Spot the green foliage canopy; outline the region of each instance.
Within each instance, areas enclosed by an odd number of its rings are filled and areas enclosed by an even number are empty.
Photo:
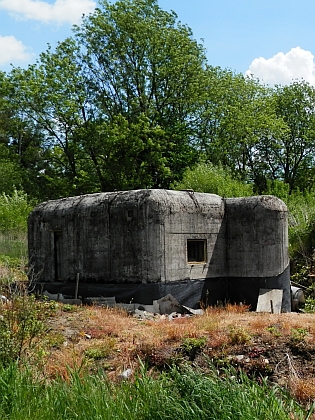
[[[104,0],[92,15],[85,17],[80,27],[75,27],[74,37],[59,43],[54,53],[50,48],[40,56],[39,62],[26,70],[14,69],[10,78],[13,93],[12,99],[23,115],[42,131],[44,137],[40,147],[41,153],[37,169],[43,190],[52,191],[52,195],[80,194],[87,192],[146,187],[168,187],[170,182],[180,178],[185,168],[196,161],[198,154],[194,146],[194,132],[192,123],[197,105],[205,86],[204,69],[207,63],[203,49],[192,37],[191,29],[177,22],[175,13],[162,11],[155,0],[122,0],[112,4]]]
[[[54,51],[50,47],[42,53],[37,63],[25,69],[15,68],[10,74],[0,73],[0,173],[4,174],[0,183],[0,191],[10,193],[21,186],[31,196],[43,199],[101,191],[123,190],[134,188],[167,188],[181,180],[187,168],[192,168],[200,161],[227,168],[234,178],[253,184],[255,193],[262,193],[268,189],[268,183],[280,180],[288,184],[291,192],[295,189],[305,190],[311,186],[314,178],[314,137],[315,133],[314,100],[314,88],[305,82],[293,82],[290,86],[270,88],[252,78],[210,66],[207,62],[204,49],[193,37],[190,28],[180,23],[175,13],[163,11],[156,0],[119,0],[114,3],[102,0],[94,13],[84,18],[81,26],[74,26],[73,36],[59,43]]]
[[[268,165],[274,179],[281,179],[290,186],[290,192],[296,188],[304,189],[312,186],[314,173],[315,131],[315,88],[304,81],[296,81],[287,86],[277,86],[274,90],[273,99],[277,118],[282,120],[284,124],[284,129],[266,138],[261,148],[262,157]]]

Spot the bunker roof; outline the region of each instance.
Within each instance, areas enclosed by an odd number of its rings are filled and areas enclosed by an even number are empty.
[[[208,194],[189,191],[176,191],[160,189],[142,189],[140,190],[122,191],[90,194],[47,201],[40,204],[33,210],[32,214],[40,213],[48,215],[51,214],[57,215],[73,212],[83,213],[87,212],[91,209],[100,206],[127,206],[129,207],[136,206],[140,207],[146,204],[151,209],[161,213],[170,212],[175,213],[179,212],[194,213],[194,212],[203,213],[222,211],[224,203],[222,197],[214,194]]]

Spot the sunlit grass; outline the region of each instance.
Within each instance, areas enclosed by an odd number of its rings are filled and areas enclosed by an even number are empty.
[[[214,419],[218,420],[233,419],[251,420],[272,419],[282,420],[308,418],[311,413],[304,410],[278,387],[268,387],[264,381],[259,385],[242,375],[235,376],[235,371],[226,371],[225,377],[220,377],[211,368],[207,375],[191,368],[173,369],[166,374],[155,377],[146,372],[143,365],[132,380],[113,383],[108,381],[105,374],[100,371],[94,375],[89,375],[79,370],[68,370],[68,377],[47,381],[43,381],[27,369],[19,371],[14,364],[5,369],[0,367],[0,414],[2,419],[21,420],[34,420],[107,419],[138,420],[172,419],[183,420]]]

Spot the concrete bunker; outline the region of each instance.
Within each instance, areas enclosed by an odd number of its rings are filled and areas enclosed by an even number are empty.
[[[115,296],[117,302],[150,304],[155,300],[171,293],[182,305],[197,308],[199,304],[214,305],[220,302],[242,303],[249,304],[255,311],[260,288],[283,290],[282,311],[291,310],[288,243],[287,210],[285,204],[278,198],[271,196],[262,196],[225,199],[217,195],[184,191],[147,189],[117,192],[99,193],[48,201],[37,206],[30,214],[28,224],[29,262],[36,285],[52,293],[60,293],[73,296],[76,279],[80,278],[79,293],[82,297],[97,296]]]

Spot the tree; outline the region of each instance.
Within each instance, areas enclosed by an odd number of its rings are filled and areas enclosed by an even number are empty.
[[[113,176],[113,157],[109,158],[109,151],[117,157],[124,155],[128,158],[121,160],[119,172],[123,171],[125,180],[130,177],[129,183],[123,182],[123,188],[138,186],[157,187],[166,187],[175,179],[180,178],[185,168],[194,162],[197,156],[194,146],[195,139],[192,124],[199,99],[202,95],[205,84],[204,71],[206,60],[203,49],[192,37],[192,32],[188,27],[177,23],[177,15],[173,12],[169,13],[161,10],[155,0],[121,0],[112,5],[103,0],[99,4],[104,7],[98,10],[92,15],[85,18],[81,27],[77,27],[75,31],[77,41],[80,46],[79,59],[83,75],[86,80],[90,106],[85,116],[88,126],[101,133],[88,143],[91,158],[102,180],[102,189],[106,189],[107,179]],[[138,177],[134,178],[133,174],[143,173],[143,181]],[[129,141],[123,140],[124,133],[128,133]]]
[[[10,76],[12,91],[11,97],[25,120],[41,133],[39,158],[32,172],[37,175],[33,181],[38,184],[41,191],[42,198],[52,198],[72,194],[78,194],[88,192],[89,187],[85,188],[81,164],[87,162],[87,157],[80,143],[80,138],[77,133],[83,122],[83,118],[85,102],[85,86],[80,74],[80,70],[76,62],[77,49],[73,40],[67,39],[58,45],[54,53],[49,46],[47,51],[41,54],[39,62],[25,70],[21,69],[14,69]]]
[[[14,100],[12,100],[12,86],[9,77],[4,73],[0,73],[0,193],[11,194],[17,188],[23,188],[26,179],[28,178],[27,173],[28,165],[31,155],[31,149],[30,144],[35,142],[36,134],[30,122],[24,121],[15,105]],[[29,157],[26,159],[26,154]]]
[[[230,169],[235,177],[254,182],[259,193],[265,188],[268,170],[268,166],[260,152],[260,146],[261,140],[267,138],[281,129],[283,122],[276,117],[270,89],[262,85],[256,79],[246,78],[240,74],[235,74],[228,70],[209,67],[208,72],[209,81],[205,100],[200,109],[200,133],[201,147],[207,159],[216,165],[220,164]]]
[[[315,126],[315,88],[304,81],[297,81],[287,86],[277,86],[274,90],[273,96],[277,118],[283,120],[283,129],[271,136],[267,136],[261,144],[261,154],[269,166],[273,179],[281,179],[290,186],[290,193],[296,188],[305,189],[313,184],[314,178]]]
[[[198,154],[195,148],[196,138],[193,122],[205,84],[205,66],[206,60],[203,49],[192,37],[191,30],[177,22],[176,14],[162,11],[155,0],[121,0],[112,5],[102,0],[95,13],[84,18],[82,26],[75,28],[74,36],[59,43],[55,51],[49,47],[40,57],[39,62],[25,70],[15,68],[10,75],[11,99],[24,119],[41,132],[41,155],[38,161],[36,181],[44,195],[59,196],[89,192],[148,187],[168,187],[172,181],[180,178],[186,167],[195,162]]]

